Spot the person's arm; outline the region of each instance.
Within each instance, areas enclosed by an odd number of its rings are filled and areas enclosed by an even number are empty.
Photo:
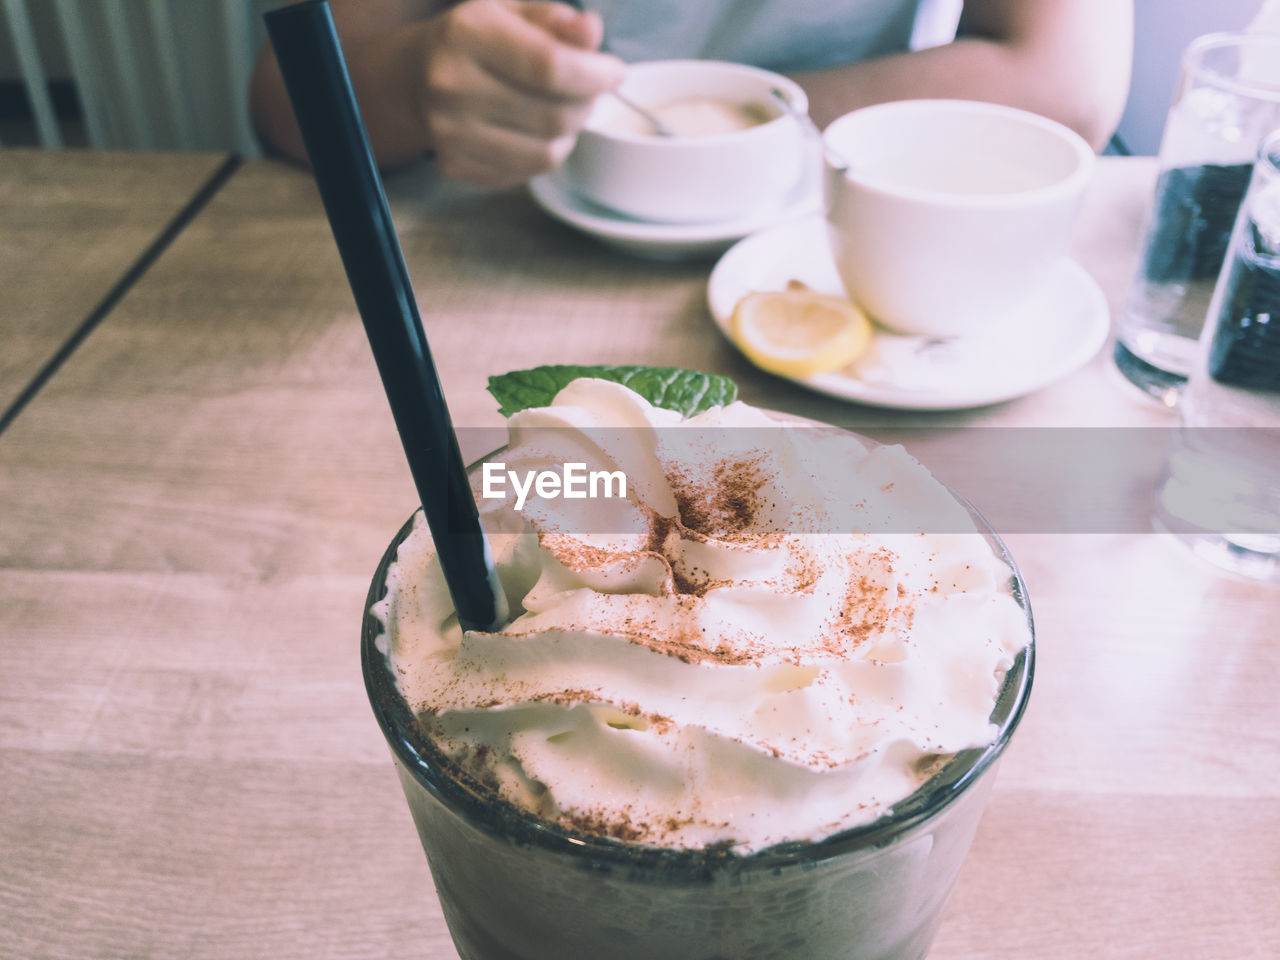
[[[470,0],[456,5],[430,0],[331,0],[331,6],[376,159],[384,168],[399,165],[434,151],[443,175],[477,184],[499,186],[515,184],[558,163],[569,152],[595,97],[620,82],[624,65],[615,57],[597,52],[603,30],[597,15],[581,13],[564,4],[513,0]],[[251,112],[258,135],[268,147],[301,162],[306,156],[270,45],[258,57],[251,86]]]
[[[1076,130],[1097,149],[1105,145],[1118,123],[1128,93],[1133,41],[1132,0],[966,0],[956,41],[941,46],[793,76],[808,92],[813,116],[821,126],[858,107],[896,99],[949,98],[984,100],[1024,108],[1055,119]]]

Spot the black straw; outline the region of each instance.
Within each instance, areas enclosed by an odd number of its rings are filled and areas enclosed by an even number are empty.
[[[461,624],[466,629],[492,630],[504,623],[506,611],[439,379],[430,353],[408,274],[327,1],[310,0],[269,12],[264,17],[322,199],[372,350]]]

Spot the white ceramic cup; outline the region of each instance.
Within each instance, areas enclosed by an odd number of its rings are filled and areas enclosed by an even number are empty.
[[[756,67],[720,61],[672,60],[631,64],[619,92],[650,111],[693,97],[761,109],[769,119],[745,129],[711,135],[663,137],[653,135],[621,101],[609,95],[600,96],[562,171],[569,187],[589,201],[635,219],[665,223],[708,223],[735,219],[782,202],[796,184],[806,156],[804,132],[770,95],[776,87],[801,114],[807,110],[805,91],[786,77]]]
[[[1078,208],[1095,164],[1094,150],[1073,130],[1034,113],[992,104],[954,100],[912,100],[874,105],[840,117],[824,130],[824,195],[829,241],[835,264],[851,298],[876,321],[897,332],[938,337],[960,336],[1027,311],[1046,272],[1066,254]]]

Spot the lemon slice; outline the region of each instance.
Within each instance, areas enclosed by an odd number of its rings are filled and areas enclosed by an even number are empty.
[[[871,339],[872,327],[865,315],[849,301],[794,285],[785,290],[754,292],[741,299],[735,307],[729,325],[731,338],[749,359],[764,370],[784,376],[802,378],[844,367],[864,353]]]

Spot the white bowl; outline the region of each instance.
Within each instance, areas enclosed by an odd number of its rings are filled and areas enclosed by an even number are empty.
[[[834,121],[824,132],[824,196],[832,256],[849,295],[874,319],[897,332],[940,337],[958,336],[1023,314],[1038,288],[1067,251],[1078,209],[1095,164],[1095,153],[1081,137],[1064,126],[1034,113],[994,104],[954,100],[917,100],[886,103],[858,110]],[[832,162],[835,155],[847,162],[847,170]]]
[[[808,111],[805,92],[790,79],[760,68],[719,61],[675,60],[633,63],[618,91],[641,106],[661,113],[677,103],[697,97],[762,112],[768,119],[746,128],[722,133],[661,137],[647,132],[645,122],[612,95],[601,96],[564,167],[567,182],[585,199],[631,218],[660,223],[708,223],[738,218],[780,202],[798,181],[805,155],[804,134],[799,124],[776,103],[770,91],[776,87],[798,111]]]

